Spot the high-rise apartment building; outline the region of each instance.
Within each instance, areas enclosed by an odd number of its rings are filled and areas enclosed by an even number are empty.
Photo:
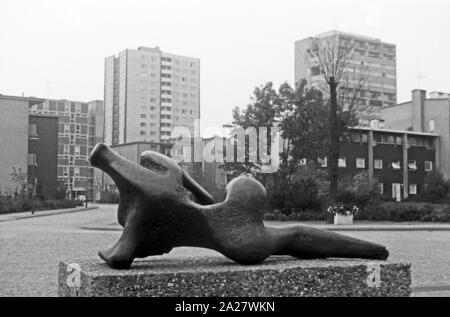
[[[82,102],[65,100],[45,100],[43,103],[35,105],[30,108],[31,113],[45,114],[54,115],[59,117],[58,135],[58,158],[57,165],[58,187],[59,192],[63,191],[68,198],[77,198],[84,195],[87,199],[92,199],[94,187],[94,169],[89,164],[88,157],[95,144],[103,140],[103,101]]]
[[[111,145],[145,141],[154,142],[164,142],[170,140],[173,128],[179,126],[187,127],[194,134],[194,121],[200,118],[200,59],[192,58],[163,52],[158,48],[139,47],[137,50],[127,49],[116,56],[112,56],[105,59],[105,85],[104,89],[105,107],[105,143]]]
[[[395,105],[397,100],[396,67],[396,46],[393,44],[385,43],[378,39],[335,31],[332,31],[295,42],[295,82],[298,83],[301,79],[306,79],[309,85],[319,89],[323,89],[324,78],[312,48],[312,43],[339,43],[339,45],[351,49],[350,58],[346,72],[355,76],[349,76],[350,80],[344,82],[340,84],[340,90],[351,89],[356,90],[355,101],[356,109],[362,114],[370,114],[377,113],[381,107]]]

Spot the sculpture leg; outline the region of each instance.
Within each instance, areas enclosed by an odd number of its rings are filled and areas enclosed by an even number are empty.
[[[134,254],[134,250],[131,246],[135,244],[130,236],[131,232],[126,232],[126,228],[118,241],[112,246],[105,250],[98,252],[99,256],[112,268],[117,269],[128,269],[131,265],[135,257]]]
[[[389,254],[387,250],[384,246],[328,231],[302,226],[294,226],[283,228],[267,228],[268,232],[276,242],[277,248],[275,254],[280,255],[290,255],[299,258],[305,259],[338,257],[336,258],[358,258],[386,260]]]
[[[143,238],[139,235],[142,235],[142,231],[136,229],[139,224],[136,220],[136,215],[134,210],[129,212],[130,213],[121,236],[117,242],[112,246],[105,250],[99,252],[99,256],[111,267],[117,269],[128,269],[131,265],[136,256],[138,249],[140,243]]]

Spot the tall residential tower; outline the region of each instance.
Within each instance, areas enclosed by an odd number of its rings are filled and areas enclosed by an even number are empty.
[[[347,72],[357,74],[352,78],[362,78],[360,86],[351,80],[341,84],[340,89],[347,89],[358,88],[356,104],[359,112],[368,114],[377,113],[381,107],[395,105],[397,100],[396,67],[396,46],[393,44],[385,43],[378,39],[335,31],[332,31],[295,42],[295,83],[305,78],[309,85],[323,90],[323,76],[319,68],[313,52],[311,49],[312,43],[337,43],[353,50],[349,55],[350,60],[347,68]]]
[[[172,129],[178,126],[187,127],[194,135],[194,120],[200,118],[200,59],[188,57],[163,52],[158,48],[139,47],[137,50],[127,49],[114,56],[105,59],[105,85],[104,89],[105,115],[105,143],[112,145],[143,141],[158,142],[170,141]]]

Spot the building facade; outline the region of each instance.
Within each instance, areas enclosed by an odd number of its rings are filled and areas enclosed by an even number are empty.
[[[426,176],[439,166],[439,136],[433,133],[429,133],[382,129],[360,128],[351,128],[348,137],[344,139],[341,145],[339,164],[339,173],[341,178],[347,175],[351,177],[361,172],[368,172],[369,182],[378,183],[380,193],[386,196],[400,201],[419,194],[423,190]],[[327,167],[327,160],[320,160],[322,168]]]
[[[31,100],[27,98],[0,95],[0,110],[1,112],[0,119],[0,191],[4,194],[14,191],[17,185],[11,180],[11,175],[13,168],[27,174],[28,132],[28,123],[29,117],[28,110],[30,105],[40,101]]]
[[[56,116],[31,114],[29,117],[29,130],[28,153],[28,181],[34,194],[32,195],[43,199],[57,199],[57,170],[58,148],[58,125],[59,117]]]
[[[137,50],[127,49],[116,56],[112,56],[105,59],[105,84],[104,89],[105,111],[105,144],[112,145],[139,142],[164,142],[170,140],[173,128],[177,126],[187,127],[194,134],[195,127],[194,122],[200,118],[200,59],[188,57],[163,52],[158,48],[139,47]]]
[[[380,108],[384,106],[395,105],[397,100],[396,51],[396,45],[383,42],[379,39],[336,31],[326,32],[313,37],[304,39],[295,42],[295,84],[304,79],[306,79],[309,85],[324,91],[327,95],[329,93],[325,89],[323,76],[318,62],[311,50],[313,43],[337,43],[353,50],[346,70],[347,74],[352,74],[349,80],[340,84],[340,90],[345,96],[345,90],[357,90],[355,106],[360,114],[364,116],[377,113]]]
[[[0,95],[0,109],[1,113],[0,120],[0,195],[11,195],[25,188],[28,195],[46,199],[54,199],[56,195],[57,173],[56,175],[58,136],[57,138],[58,116],[29,115],[30,108],[43,102],[43,99]]]
[[[59,116],[58,135],[58,159],[57,164],[58,186],[58,191],[63,192],[67,198],[74,199],[84,197],[88,199],[93,199],[94,179],[94,169],[89,164],[88,157],[95,144],[99,142],[103,139],[103,110],[102,101],[83,102],[64,100],[46,100],[42,103],[34,106],[29,111],[34,114],[43,114]]]
[[[392,106],[382,108],[380,115],[384,123],[385,128],[399,129],[420,132],[425,132],[438,134],[440,139],[439,157],[437,169],[442,172],[447,179],[450,178],[450,98],[446,97],[447,94],[433,92],[427,99],[427,93],[423,90],[416,89],[412,91],[412,97],[411,101],[406,102]]]

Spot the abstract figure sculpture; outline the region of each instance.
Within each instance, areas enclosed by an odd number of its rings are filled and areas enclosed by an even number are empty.
[[[266,202],[266,192],[264,187],[252,177],[239,177],[230,182],[227,187],[227,196],[224,202],[215,204],[212,197],[171,159],[161,154],[149,151],[142,154],[140,164],[136,164],[121,157],[104,144],[98,144],[90,155],[91,164],[107,173],[115,181],[120,193],[120,202],[118,210],[118,222],[124,228],[121,236],[115,245],[99,253],[100,257],[111,267],[117,269],[126,269],[130,267],[134,259],[167,253],[175,247],[185,246],[200,247],[212,249],[241,264],[259,264],[271,255],[288,255],[302,259],[310,259],[334,257],[351,258],[384,259],[388,258],[388,252],[383,246],[327,231],[301,226],[295,226],[279,228],[265,227],[263,220],[263,212]]]

